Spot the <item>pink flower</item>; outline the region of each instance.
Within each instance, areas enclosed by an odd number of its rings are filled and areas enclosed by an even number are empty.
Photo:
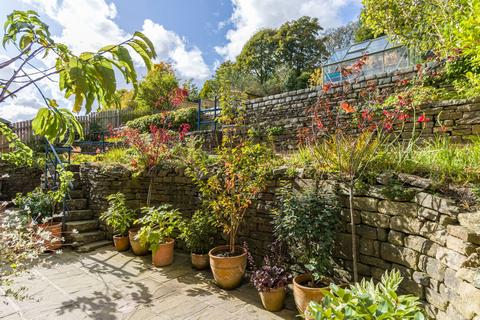
[[[418,118],[417,122],[421,123],[425,123],[430,121],[430,118],[428,118],[424,115],[426,114],[423,114]]]

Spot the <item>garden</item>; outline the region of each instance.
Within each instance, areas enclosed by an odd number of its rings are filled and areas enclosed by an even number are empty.
[[[339,70],[346,80],[339,83],[321,82],[321,68],[286,69],[289,61],[279,66],[256,66],[258,42],[269,40],[267,50],[276,50],[278,60],[287,59],[283,40],[272,41],[283,35],[292,42],[296,31],[315,29],[315,21],[305,17],[274,30],[264,29],[249,39],[236,63],[222,65],[199,93],[192,83],[181,83],[168,63],[155,64],[156,51],[151,41],[139,31],[124,42],[77,55],[50,35],[48,27],[34,11],[15,11],[7,17],[3,43],[19,50],[19,55],[0,63],[0,70],[12,63],[22,63],[20,68],[41,54],[55,56],[55,65],[48,71],[59,75],[58,86],[65,95],[75,97],[72,112],[48,97],[32,123],[35,135],[46,139],[46,153],[26,143],[6,124],[0,121],[0,134],[9,142],[8,149],[0,154],[0,195],[6,199],[0,206],[0,318],[10,319],[117,319],[126,318],[175,319],[416,319],[480,319],[480,124],[478,26],[479,1],[364,1],[356,37],[386,36],[412,50],[420,50],[419,62],[408,69],[372,76],[362,75],[370,60],[366,53]],[[95,100],[105,109],[133,109],[139,116],[120,126],[107,126],[105,152],[83,153],[76,144],[85,137],[84,128],[74,113],[91,111]],[[199,115],[195,107],[180,107],[184,101],[195,101],[201,98],[217,97],[222,110],[213,132],[195,131]],[[0,80],[0,103],[20,93],[24,82],[35,87],[38,76],[14,72],[10,81]],[[139,80],[131,58],[132,53],[139,55],[149,71],[144,80]],[[339,28],[308,52],[326,50]],[[121,76],[133,90],[116,90],[116,78]],[[283,87],[273,81],[280,75],[288,79]],[[263,93],[263,97],[252,99],[252,92]]]

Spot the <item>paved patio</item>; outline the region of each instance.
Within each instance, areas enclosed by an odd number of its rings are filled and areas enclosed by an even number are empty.
[[[177,319],[262,319],[294,319],[295,314],[291,294],[287,302],[287,308],[278,313],[271,313],[263,310],[257,291],[248,283],[233,291],[223,291],[214,285],[209,271],[197,272],[190,267],[188,254],[176,252],[174,265],[163,268],[155,268],[151,266],[149,257],[136,257],[129,252],[117,253],[112,246],[88,253],[80,254],[67,250],[62,254],[54,257],[51,264],[35,268],[30,276],[19,278],[18,283],[27,287],[31,296],[30,300],[20,301],[0,298],[0,320],[35,319],[67,319],[71,320],[92,319],[110,320],[117,319]]]

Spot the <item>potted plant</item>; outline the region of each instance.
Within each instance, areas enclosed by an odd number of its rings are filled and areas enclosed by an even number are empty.
[[[143,246],[152,251],[152,264],[157,267],[170,265],[173,261],[174,253],[174,235],[178,232],[182,219],[180,212],[176,209],[172,209],[171,205],[165,204],[158,207],[146,207],[142,208],[143,217],[137,220],[142,226],[138,232],[138,238]]]
[[[191,261],[194,268],[198,270],[202,270],[208,268],[209,264],[209,260],[208,251],[212,248],[217,230],[214,219],[211,215],[208,215],[205,211],[197,210],[189,221],[183,224],[180,237],[184,242],[186,247],[191,253]]]
[[[335,285],[331,285],[330,290],[324,291],[325,297],[321,303],[312,301],[309,306],[306,313],[309,318],[314,319],[331,319],[333,314],[338,319],[354,318],[371,319],[387,319],[424,320],[426,317],[419,301],[419,298],[412,295],[399,295],[397,292],[399,286],[403,279],[397,270],[387,271],[382,275],[380,283],[376,284],[371,280],[367,282],[364,278],[361,282],[347,288],[343,288]]]
[[[276,312],[283,309],[285,299],[287,291],[287,285],[291,279],[291,275],[285,266],[284,257],[282,253],[282,247],[278,241],[275,241],[270,247],[268,251],[269,253],[264,257],[263,264],[260,268],[257,268],[253,259],[249,252],[248,256],[249,264],[253,271],[251,275],[251,280],[253,284],[258,291],[263,305],[265,309],[272,312]]]
[[[245,249],[236,245],[236,236],[241,223],[248,208],[257,194],[266,188],[268,174],[272,171],[270,164],[273,157],[272,151],[264,145],[254,143],[250,140],[237,136],[231,136],[231,132],[224,131],[222,143],[217,149],[217,153],[213,158],[197,147],[188,152],[186,174],[191,177],[202,195],[203,205],[215,216],[218,223],[223,229],[224,234],[228,237],[228,245],[219,246],[214,248],[209,252],[210,264],[215,281],[220,287],[228,290],[233,289],[241,284],[245,272],[247,261],[247,255]]]
[[[18,193],[13,203],[20,208],[26,215],[27,220],[42,233],[46,233],[47,237],[41,236],[43,244],[48,251],[54,251],[62,248],[62,223],[54,221],[55,215],[59,210],[59,204],[63,202],[70,189],[70,185],[73,178],[73,173],[64,170],[60,170],[59,175],[59,188],[55,191],[44,191],[42,188],[38,187],[24,195]]]
[[[105,221],[107,225],[111,228],[114,234],[113,237],[114,245],[117,251],[124,251],[128,250],[130,244],[129,241],[128,232],[136,218],[134,211],[127,207],[125,201],[125,195],[122,193],[117,193],[109,195],[106,199],[109,203],[109,207],[107,211],[103,213],[100,217],[101,220]]]
[[[330,196],[318,194],[315,190],[307,190],[303,193],[286,188],[281,200],[280,207],[274,219],[274,230],[277,238],[286,244],[288,253],[292,263],[292,270],[298,274],[293,280],[294,299],[299,312],[304,313],[310,301],[320,301],[323,297],[322,288],[328,287],[332,281],[333,274],[331,253],[333,248],[335,231],[340,211],[334,200]]]

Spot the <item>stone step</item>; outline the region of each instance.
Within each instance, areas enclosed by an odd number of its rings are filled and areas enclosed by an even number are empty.
[[[95,231],[98,227],[98,220],[82,220],[78,221],[70,221],[65,223],[65,230],[68,232],[72,232],[75,230],[80,233],[84,232]],[[73,233],[72,236],[73,238]]]
[[[83,198],[79,198],[81,199],[71,199],[66,201],[66,203],[68,210],[82,210],[87,209],[88,204],[88,200]]]
[[[70,197],[73,199],[79,199],[84,198],[84,194],[83,189],[78,189],[76,190],[71,190],[70,193]]]
[[[112,241],[106,240],[99,240],[101,241],[97,241],[81,245],[75,248],[75,252],[76,251],[80,253],[84,253],[92,251],[100,248],[103,247],[112,245]]]
[[[92,210],[69,210],[67,216],[66,221],[70,221],[87,220],[91,220],[94,216],[94,214]]]
[[[105,240],[105,233],[102,231],[92,231],[90,232],[72,233],[69,237],[71,238],[72,246],[74,247],[78,247],[85,244]]]
[[[74,210],[68,212],[65,217],[65,222],[75,221],[84,220],[91,220],[94,218],[94,214],[92,210]],[[54,221],[60,222],[63,221],[63,213],[58,213],[60,214],[53,216]]]
[[[78,164],[70,164],[67,166],[67,170],[71,171],[72,172],[79,172],[80,168],[80,165]]]

